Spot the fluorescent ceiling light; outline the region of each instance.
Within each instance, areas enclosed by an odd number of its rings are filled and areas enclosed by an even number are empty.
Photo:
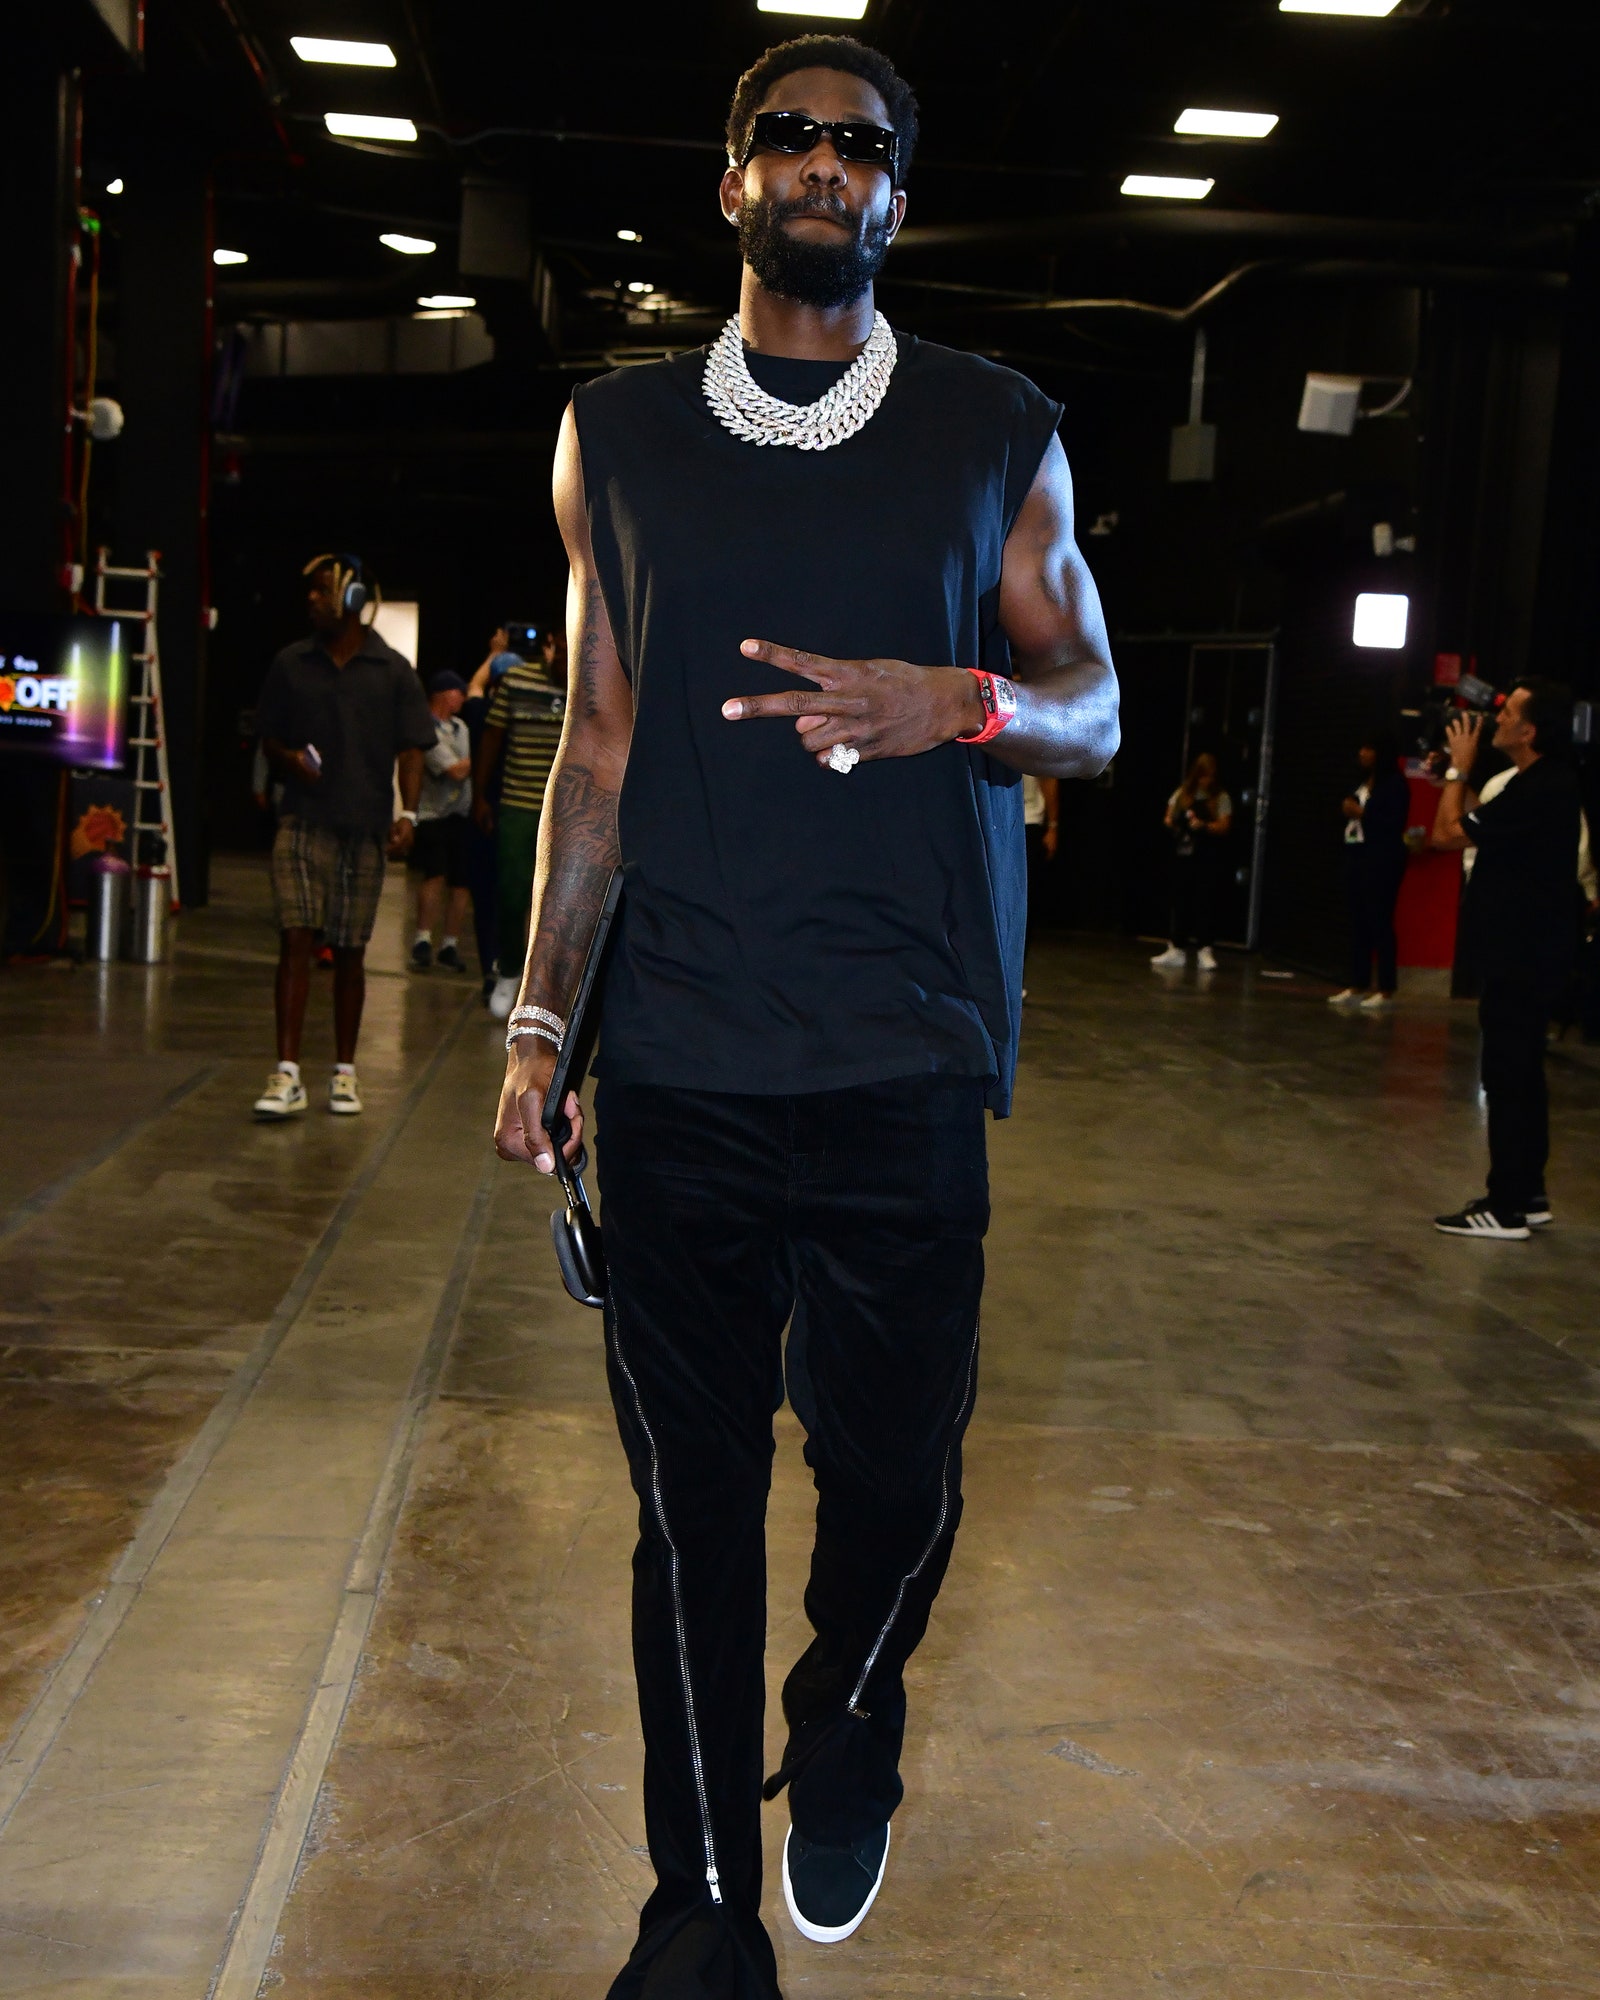
[[[757,0],[757,10],[764,12],[852,20],[860,20],[865,16],[867,0]]]
[[[617,230],[616,235],[618,240],[629,243],[640,243],[643,239],[639,232],[625,228]]]
[[[1279,122],[1278,114],[1233,111],[1199,108],[1186,108],[1178,118],[1173,129],[1177,134],[1256,139],[1266,137]]]
[[[419,308],[435,311],[467,310],[476,306],[477,302],[475,297],[463,295],[436,294],[418,297],[417,304]]]
[[[654,293],[654,284],[636,280],[629,282],[627,289],[633,295]]]
[[[1357,647],[1396,650],[1405,647],[1408,616],[1409,598],[1401,594],[1360,593],[1356,597],[1351,641]]]
[[[213,262],[219,266],[233,266],[242,265],[248,262],[248,254],[240,250],[225,248],[216,248],[213,252]]]
[[[432,254],[438,247],[434,241],[399,233],[383,233],[378,240],[385,246],[402,254],[416,256]]]
[[[413,142],[418,138],[417,129],[411,119],[353,113],[330,112],[325,115],[325,127],[333,136]]]
[[[392,68],[397,65],[393,49],[387,43],[300,36],[290,36],[290,44],[297,56],[304,62],[350,66]]]
[[[415,312],[412,316],[414,320],[424,321],[456,320],[470,316],[464,309],[428,309]]]
[[[1374,18],[1385,17],[1395,10],[1400,0],[1279,0],[1279,11],[1289,13],[1307,13]]]
[[[1215,185],[1215,180],[1139,174],[1128,174],[1122,183],[1120,191],[1125,195],[1159,197],[1174,199],[1202,200],[1209,194]]]
[[[124,179],[119,176],[106,183],[105,192],[111,195],[121,195],[124,191]]]

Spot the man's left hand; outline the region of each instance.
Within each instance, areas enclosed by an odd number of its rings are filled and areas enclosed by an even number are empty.
[[[793,719],[807,751],[824,764],[833,746],[848,743],[864,760],[918,755],[962,735],[978,734],[985,720],[977,679],[963,668],[925,667],[894,659],[838,660],[759,640],[745,640],[741,653],[812,683],[812,687],[785,693],[739,697],[724,703],[721,714],[730,721],[775,717]]]
[[[389,858],[398,859],[408,854],[414,844],[415,826],[411,820],[401,817],[392,823],[388,844]]]

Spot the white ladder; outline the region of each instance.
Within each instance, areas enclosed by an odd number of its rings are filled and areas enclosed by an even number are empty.
[[[128,852],[134,868],[163,861],[170,870],[170,905],[175,912],[180,902],[177,853],[172,817],[172,800],[164,720],[156,615],[160,576],[158,551],[148,551],[144,567],[122,567],[109,564],[107,547],[97,549],[93,608],[97,615],[135,620],[143,626],[142,646],[132,656],[140,668],[140,685],[131,698],[134,709],[134,732],[128,740],[133,753],[134,812]],[[122,606],[106,603],[107,584],[143,584],[144,605]],[[153,836],[161,850],[147,857],[141,850],[141,835]]]

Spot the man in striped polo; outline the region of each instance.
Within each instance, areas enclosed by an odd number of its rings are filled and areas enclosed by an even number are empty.
[[[561,738],[566,671],[564,635],[542,634],[539,660],[513,666],[500,677],[490,701],[474,776],[475,818],[485,832],[498,831],[498,976],[488,1004],[492,1017],[505,1020],[516,997],[525,950],[540,821],[549,774]],[[490,804],[490,782],[503,757],[498,806]]]

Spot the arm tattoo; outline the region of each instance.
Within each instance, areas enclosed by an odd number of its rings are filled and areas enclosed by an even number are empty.
[[[538,862],[533,895],[528,956],[520,999],[567,1014],[610,877],[619,859],[617,827],[618,786],[568,755],[564,747],[552,771],[540,828]]]
[[[606,615],[598,582],[590,578],[583,588],[579,625],[579,634],[571,675],[571,693],[584,720],[593,721],[600,717],[601,707],[597,684],[603,631]]]

